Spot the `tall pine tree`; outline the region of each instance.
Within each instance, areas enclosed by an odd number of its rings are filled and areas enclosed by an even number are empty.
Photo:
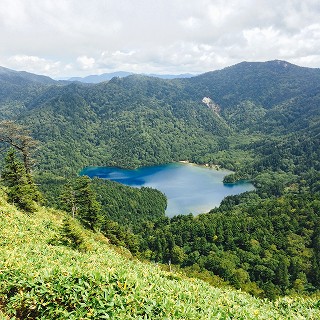
[[[92,187],[92,183],[90,178],[86,176],[81,176],[70,182],[66,185],[63,192],[61,196],[61,200],[63,204],[63,208],[67,211],[71,213],[73,217],[77,218],[79,220],[86,226],[92,229],[99,229],[101,224],[101,205],[96,199],[96,194]]]
[[[5,163],[4,168],[1,174],[1,178],[4,184],[8,189],[8,200],[19,208],[27,212],[33,212],[35,209],[35,201],[38,201],[40,199],[40,195],[34,183],[31,175],[27,173],[24,165],[17,156],[15,150],[12,148],[10,148],[5,158]]]

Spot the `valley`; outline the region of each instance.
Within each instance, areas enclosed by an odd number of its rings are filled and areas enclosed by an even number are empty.
[[[214,287],[240,289],[255,297],[243,296],[234,299],[249,299],[252,305],[258,304],[259,317],[263,319],[264,306],[275,309],[279,319],[285,318],[286,311],[277,309],[281,302],[286,303],[293,318],[308,318],[307,310],[317,315],[320,284],[320,183],[320,69],[300,67],[284,61],[276,60],[264,62],[243,62],[233,66],[187,78],[163,79],[141,75],[131,75],[94,84],[53,80],[47,77],[0,68],[0,84],[1,198],[3,217],[14,215],[22,222],[35,212],[40,212],[42,221],[40,227],[29,220],[30,228],[46,228],[60,239],[63,232],[69,235],[55,247],[44,240],[41,244],[41,256],[45,259],[46,252],[59,255],[59,249],[72,259],[82,257],[84,266],[90,259],[90,252],[82,256],[80,245],[86,247],[90,242],[98,253],[91,256],[101,265],[108,254],[114,255],[112,250],[93,239],[100,239],[131,258],[158,264],[166,268],[170,265],[179,275],[169,273],[158,277],[170,278],[178,287],[197,280],[185,280],[184,276],[200,279]],[[225,181],[225,188],[239,181],[247,181],[254,186],[231,194],[220,188],[214,192],[222,195],[217,204],[211,203],[200,211],[178,208],[165,214],[170,205],[161,188],[154,181],[135,188],[113,181],[94,178],[97,174],[84,171],[79,177],[82,168],[117,167],[116,173],[138,172],[167,165],[173,167],[181,160],[221,168],[219,182]],[[30,278],[20,289],[18,273],[27,274],[32,262],[21,256],[21,267],[11,260],[1,266],[0,274],[11,274],[12,284],[8,283],[1,289],[0,310],[9,309],[17,298],[21,306],[25,304],[18,291],[28,289]],[[134,287],[139,281],[128,273],[122,274],[132,285],[130,293],[124,287],[125,280],[117,278],[114,288],[121,297],[121,305],[136,310],[134,314],[145,315],[149,312],[126,300],[137,292],[146,299],[150,296]],[[20,151],[15,146],[15,140],[26,136],[37,141],[38,147],[32,155],[34,162],[30,175],[26,174]],[[177,177],[170,171],[158,179],[177,179],[171,185],[175,192],[179,183],[190,187],[188,198],[205,192],[190,188],[198,185],[206,190],[205,181],[196,181],[186,172]],[[12,135],[13,141],[3,139],[7,122],[12,122],[24,128],[21,135]],[[27,207],[29,214],[21,213],[26,202],[19,202],[19,192],[34,194]],[[49,279],[53,273],[53,265],[47,272],[42,262],[38,277]],[[2,235],[4,257],[11,246],[9,239]],[[157,309],[150,297],[151,313],[156,319],[163,305]],[[22,177],[15,185],[12,172],[17,167]],[[295,299],[302,301],[297,315],[293,312]],[[99,269],[90,279],[99,287]],[[244,314],[246,318],[253,317],[240,308],[231,315]],[[28,234],[28,229],[18,225],[14,228],[21,229],[21,238]],[[116,264],[131,264],[119,254]],[[198,312],[191,309],[190,318],[197,319]],[[150,266],[150,279],[158,273]],[[89,271],[81,272],[80,279],[87,277]],[[59,257],[58,273],[64,268]],[[202,309],[201,317],[205,318],[209,311]],[[31,249],[34,240],[27,238]],[[41,201],[35,189],[41,190]],[[13,202],[20,211],[13,211]],[[33,309],[30,301],[28,312]]]
[[[220,202],[227,196],[254,190],[254,186],[248,182],[240,182],[237,184],[223,184],[223,178],[231,172],[224,170],[216,170],[204,166],[200,167],[193,164],[179,163],[174,163],[167,165],[144,167],[134,170],[127,170],[111,167],[92,167],[84,168],[79,175],[86,175],[92,178],[96,177],[118,182],[133,187],[148,187],[156,189],[164,193],[167,198],[166,216],[170,217],[180,214],[187,214],[191,213],[195,215],[207,212],[213,208],[219,206]]]

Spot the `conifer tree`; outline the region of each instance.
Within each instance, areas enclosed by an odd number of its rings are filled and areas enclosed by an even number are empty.
[[[77,218],[79,220],[86,226],[92,229],[99,229],[101,222],[101,217],[100,213],[101,209],[101,205],[96,199],[96,194],[92,187],[92,183],[90,178],[86,176],[76,178],[73,182],[69,182],[65,187],[63,192],[61,196],[61,200],[63,204],[63,208],[67,211],[71,213],[73,217]]]
[[[311,281],[315,286],[319,286],[320,284],[320,227],[318,223],[317,222],[314,232],[312,241],[313,247],[313,254],[311,262],[312,266],[311,273]]]
[[[8,200],[19,208],[27,212],[31,212],[35,210],[35,201],[38,201],[40,199],[40,195],[34,183],[31,175],[27,173],[24,165],[18,158],[14,149],[10,148],[5,158],[5,164],[1,176],[4,185],[8,187]]]
[[[5,120],[0,122],[0,142],[4,144],[4,145],[8,145],[21,153],[23,161],[24,166],[27,174],[30,174],[33,163],[32,154],[35,150],[37,148],[38,142],[31,137],[30,132],[27,128],[13,121],[9,120]]]
[[[100,215],[101,205],[96,199],[96,194],[92,187],[91,179],[87,176],[82,176],[77,179],[78,202],[80,220],[86,225],[92,229],[95,227],[98,227]]]

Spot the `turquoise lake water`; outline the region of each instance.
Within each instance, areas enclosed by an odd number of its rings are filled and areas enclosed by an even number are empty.
[[[254,190],[254,186],[248,182],[244,182],[236,184],[223,184],[223,177],[231,172],[229,171],[211,169],[190,164],[178,163],[171,164],[141,168],[133,170],[129,170],[112,167],[88,167],[82,170],[80,175],[86,175],[90,177],[97,177],[116,181],[134,187],[151,187],[160,190],[167,196],[168,202],[166,213],[167,216],[171,217],[178,214],[187,214],[192,213],[195,215],[210,211],[212,208],[217,207],[226,196],[239,194],[248,191]]]

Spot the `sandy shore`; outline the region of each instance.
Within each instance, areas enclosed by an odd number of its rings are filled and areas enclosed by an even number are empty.
[[[193,165],[201,167],[205,167],[210,168],[217,170],[220,170],[221,169],[220,165],[213,164],[209,165],[211,164],[199,164],[191,162],[187,160],[180,160],[179,163],[181,163]]]

